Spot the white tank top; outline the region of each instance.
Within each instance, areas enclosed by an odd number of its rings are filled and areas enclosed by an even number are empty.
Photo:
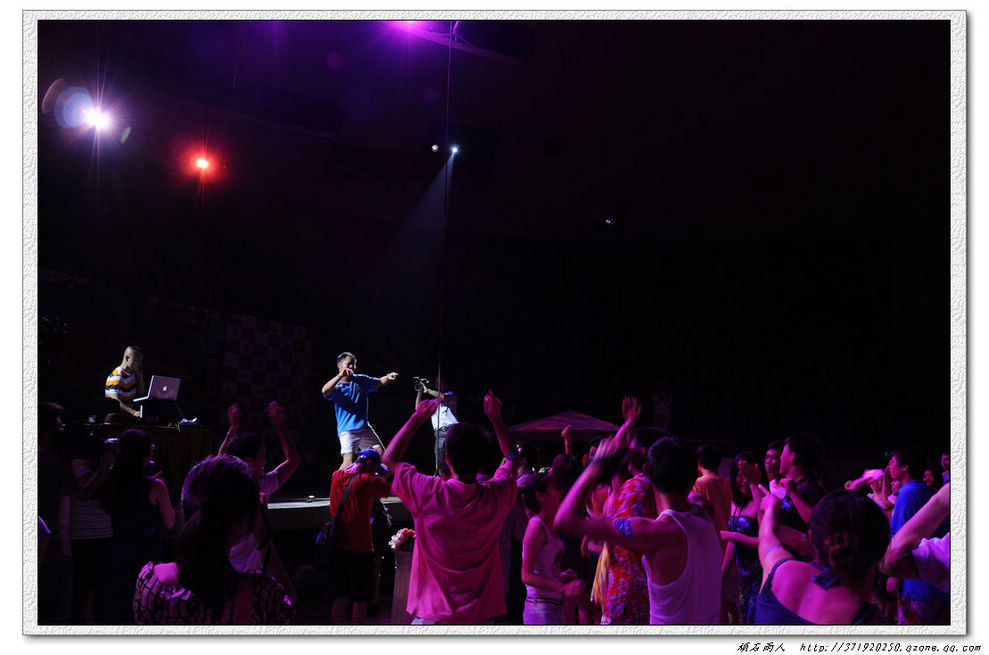
[[[687,538],[687,556],[684,568],[678,579],[666,585],[654,584],[651,578],[651,568],[646,554],[641,558],[646,571],[650,605],[650,623],[656,625],[708,624],[713,625],[720,623],[721,573],[722,550],[713,522],[702,508],[696,506],[687,512],[663,511],[659,516],[668,516],[675,521]]]
[[[536,515],[531,518],[529,522],[535,522],[543,529],[546,539],[545,544],[536,556],[536,560],[533,570],[534,574],[548,579],[559,580],[561,572],[560,567],[564,545],[562,540],[558,536],[554,537],[540,517]],[[541,600],[562,601],[562,593],[526,585],[528,600]],[[526,553],[522,553],[525,558]]]

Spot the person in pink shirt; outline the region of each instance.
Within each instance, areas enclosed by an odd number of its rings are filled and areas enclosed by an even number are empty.
[[[463,423],[453,424],[446,435],[444,458],[450,473],[449,480],[421,474],[411,465],[401,460],[414,434],[436,410],[437,400],[422,402],[387,446],[381,461],[394,473],[392,489],[412,515],[416,534],[407,607],[414,624],[487,624],[506,613],[503,589],[499,542],[503,525],[516,499],[516,478],[519,458],[501,414],[501,401],[489,390],[483,401],[484,411],[494,428],[500,449],[506,460],[488,481],[480,484],[476,479],[485,452],[486,438],[479,426]]]

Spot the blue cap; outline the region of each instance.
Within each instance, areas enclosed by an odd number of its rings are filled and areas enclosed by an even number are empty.
[[[378,471],[385,472],[389,470],[381,464],[381,457],[379,452],[374,449],[365,449],[358,453],[355,461],[359,462],[364,461],[370,461],[375,467],[376,465]]]

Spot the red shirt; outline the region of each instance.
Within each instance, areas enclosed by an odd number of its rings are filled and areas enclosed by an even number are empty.
[[[353,473],[338,469],[331,476],[330,513],[338,518],[335,530],[339,531],[341,549],[353,552],[373,552],[373,546],[370,519],[374,499],[388,496],[391,492],[389,482],[370,473]],[[346,504],[341,510],[340,504],[348,483],[353,476],[357,476],[351,485]]]

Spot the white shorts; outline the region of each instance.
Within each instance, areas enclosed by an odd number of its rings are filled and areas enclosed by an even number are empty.
[[[374,429],[370,426],[352,431],[345,431],[339,432],[339,438],[341,446],[341,454],[355,453],[359,451],[377,446],[383,450],[384,446]]]

